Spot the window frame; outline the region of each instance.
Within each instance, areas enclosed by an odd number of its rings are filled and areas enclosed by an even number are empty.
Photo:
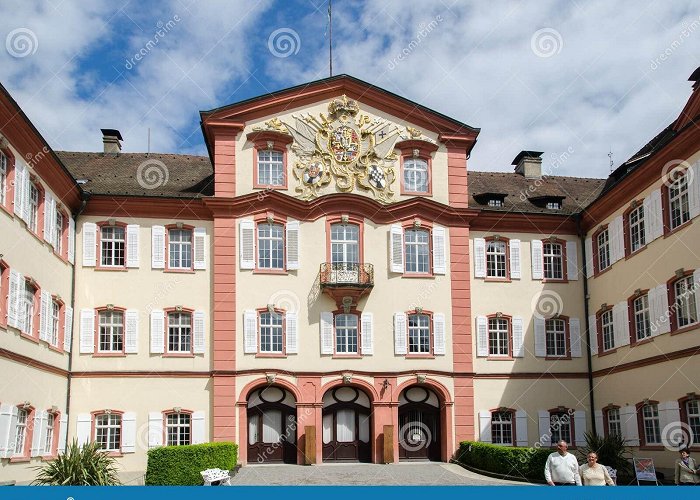
[[[13,208],[14,200],[15,166],[15,157],[9,147],[0,148],[0,152],[2,152],[6,158],[5,185],[5,196],[4,203],[0,203],[0,209],[4,210],[9,216],[14,217],[14,212]]]
[[[592,235],[594,274],[596,276],[604,272],[612,267],[611,254],[611,243],[610,238],[609,225],[607,224],[602,226]],[[601,250],[599,240],[600,236],[604,233],[606,234],[606,240],[607,266],[601,269]]]
[[[62,222],[60,230],[60,234],[56,234],[56,242],[54,246],[54,253],[64,261],[68,261],[68,225],[69,227],[68,218],[69,216],[66,210],[59,206],[57,201],[56,208],[56,220],[59,214],[62,218]],[[58,225],[56,224],[54,229],[58,230]]]
[[[43,449],[42,458],[55,458],[58,454],[58,444],[60,432],[60,412],[49,409],[47,411],[47,434]],[[48,420],[49,416],[53,416],[53,421],[52,436],[50,444],[50,448],[47,452],[45,445],[49,442],[48,437]]]
[[[64,332],[65,328],[65,303],[56,295],[51,295],[52,311],[50,338],[53,338],[54,334],[53,328],[54,326],[54,306],[58,306],[58,315],[56,323],[56,332],[55,330],[56,343],[54,344],[50,341],[48,342],[49,348],[63,352],[63,342],[65,334]]]
[[[648,221],[646,220],[644,212],[643,200],[633,200],[628,208],[623,213],[624,255],[626,259],[645,249],[647,245],[645,229]],[[640,240],[644,242],[635,250],[632,249],[632,231],[634,226],[640,226]],[[632,216],[636,212],[642,215],[634,225],[633,225],[631,220]]]
[[[29,221],[26,222],[26,226],[29,231],[43,242],[43,232],[44,220],[43,213],[46,209],[45,196],[45,190],[41,183],[36,175],[32,174],[27,169],[26,174],[30,176],[30,200],[32,197],[32,190],[36,191],[37,201],[36,206],[36,210],[32,218],[32,205],[30,202],[30,208]],[[35,223],[34,221],[35,228],[32,228],[32,221],[35,217]]]
[[[333,358],[362,358],[362,353],[361,345],[362,339],[362,331],[361,312],[354,308],[352,308],[347,312],[343,309],[339,309],[333,312]],[[356,352],[338,352],[337,347],[338,346],[337,339],[337,333],[336,318],[341,315],[354,316],[357,320]]]
[[[164,346],[163,357],[194,357],[194,309],[181,307],[164,308],[165,321],[164,328]],[[171,314],[189,315],[190,319],[190,347],[189,351],[186,350],[170,351],[170,318]],[[182,329],[183,325],[177,325]]]
[[[653,341],[653,331],[651,327],[652,323],[651,312],[651,306],[649,302],[649,289],[641,290],[628,298],[627,302],[628,306],[628,319],[630,327],[630,346],[633,346]],[[636,309],[636,305],[637,301],[646,297],[646,310],[648,325],[648,333],[644,338],[640,339],[638,330],[637,317],[638,313]]]
[[[267,313],[271,313],[267,307],[256,309],[257,321],[257,330],[256,334],[257,340],[257,352],[256,357],[266,357],[279,358],[287,356],[286,349],[286,310],[279,308],[273,308],[273,312],[280,315],[282,320],[281,329],[282,327],[281,346],[281,351],[262,351],[262,324],[261,315]]]
[[[126,308],[114,306],[109,307],[105,306],[102,306],[95,309],[95,327],[94,349],[93,356],[98,357],[117,357],[126,356],[125,350],[126,342]],[[118,312],[122,314],[122,329],[121,350],[116,350],[104,351],[100,350],[100,339],[101,335],[100,328],[101,327],[100,320],[101,314],[107,312],[111,313]]]
[[[542,282],[568,283],[567,262],[567,241],[557,238],[547,238],[542,240]],[[561,252],[560,256],[561,262],[562,278],[548,278],[546,275],[546,257],[545,246],[548,245],[559,245]]]
[[[571,343],[569,323],[569,316],[560,315],[550,318],[545,318],[545,352],[546,354],[545,359],[554,360],[568,360],[572,359],[571,352]],[[553,321],[561,321],[564,326],[564,337],[565,353],[561,355],[549,354],[547,349],[548,345],[548,323]]]
[[[185,409],[180,409],[179,411],[167,410],[162,412],[163,418],[163,439],[162,441],[165,446],[183,446],[192,444],[193,436],[193,411]],[[189,443],[169,444],[168,431],[168,417],[175,415],[187,415],[189,418]],[[178,422],[178,428],[180,425]]]
[[[101,221],[96,223],[96,229],[97,251],[98,253],[95,268],[101,270],[119,271],[127,269],[127,253],[128,245],[127,224],[119,221]],[[103,264],[103,248],[102,250],[103,237],[102,232],[103,228],[111,228],[114,227],[118,227],[122,229],[124,233],[123,265],[107,265]],[[112,247],[112,260],[114,260],[114,247]]]
[[[700,399],[694,392],[678,400],[680,411],[680,420],[690,427],[690,429],[694,436],[692,441],[693,445],[690,449],[697,449],[700,438]],[[698,406],[698,414],[693,414],[693,418],[697,418],[697,422],[696,426],[697,430],[697,435],[690,420],[691,416],[688,406],[693,403]]]
[[[194,226],[183,224],[171,224],[166,226],[165,227],[165,272],[182,273],[194,273]],[[171,230],[189,231],[190,235],[190,267],[173,267],[171,264],[170,252],[171,236]],[[176,242],[181,245],[184,242]]]
[[[16,426],[19,426],[19,412],[24,410],[27,414],[27,416],[24,426],[25,424],[23,447],[22,453],[17,453],[16,446],[18,434],[15,427],[15,450],[13,454],[10,458],[10,462],[20,462],[29,461],[31,458],[31,446],[33,439],[34,428],[33,421],[36,415],[34,406],[26,406],[23,404],[18,404],[17,406],[18,416]]]
[[[498,408],[490,410],[491,416],[491,443],[498,446],[515,446],[517,442],[516,433],[516,410],[509,408]],[[509,442],[496,442],[494,439],[495,434],[494,430],[496,425],[504,426],[502,419],[495,425],[494,420],[494,415],[510,415],[511,441]],[[501,438],[503,434],[501,430]]]
[[[640,449],[655,449],[662,450],[663,446],[661,433],[662,431],[660,415],[658,407],[659,403],[658,401],[648,400],[636,404],[636,412],[638,428],[638,433],[640,441]],[[658,432],[659,440],[658,442],[649,442],[647,438],[645,422],[653,418],[656,422],[656,431]],[[644,407],[655,407],[656,411],[656,416],[648,419],[644,416]]]
[[[41,310],[41,288],[37,282],[32,278],[28,276],[24,276],[24,286],[22,291],[21,306],[20,304],[21,314],[25,314],[25,329],[20,331],[20,335],[23,337],[38,343],[39,339],[40,316]],[[29,318],[26,317],[27,287],[30,287],[34,289],[32,304],[32,309]],[[26,328],[28,318],[31,322],[31,325],[29,329]]]
[[[97,443],[97,433],[98,425],[97,423],[98,417],[107,415],[110,416],[115,415],[119,417],[119,444],[117,450],[110,450],[105,448],[101,448],[108,456],[117,457],[122,457],[122,450],[124,434],[124,425],[123,416],[124,412],[119,410],[108,410],[104,409],[91,412],[91,423],[92,421],[91,430],[91,442]],[[115,428],[115,426],[106,426],[111,429]],[[107,435],[109,439],[109,431]]]
[[[354,225],[358,227],[358,265],[364,264],[364,219],[345,214],[346,215],[337,215],[326,217],[326,262],[332,265],[332,225],[339,224]]]
[[[4,149],[0,149],[0,207],[5,208],[7,204],[9,189],[9,177],[10,161],[8,157]]]
[[[621,417],[619,411],[620,407],[616,405],[609,405],[602,409],[603,421],[603,427],[604,437],[609,437],[613,434],[610,433],[610,423],[611,421],[610,416],[610,412],[614,411],[617,412],[617,422],[616,422],[619,427],[620,434],[618,435],[622,436],[622,422]]]
[[[253,159],[252,163],[253,167],[253,189],[278,190],[287,190],[289,177],[288,168],[288,147],[293,141],[293,137],[285,133],[272,130],[266,130],[264,131],[257,131],[247,134],[247,140],[253,143]],[[283,182],[281,185],[262,184],[259,181],[259,152],[269,150],[276,151],[282,154],[282,160]]]
[[[492,314],[487,316],[487,332],[488,354],[487,359],[492,360],[513,360],[513,338],[512,317],[508,315],[498,314]],[[491,320],[502,320],[506,321],[507,349],[508,353],[504,355],[500,354],[491,354]]]
[[[485,257],[485,281],[502,282],[511,282],[510,257],[510,239],[499,235],[495,236],[484,237],[485,243],[484,253]],[[505,259],[505,277],[491,276],[489,274],[489,244],[493,242],[503,243],[505,250],[503,254]],[[493,255],[501,255],[499,254],[492,254]]]
[[[406,311],[406,358],[427,358],[431,359],[435,357],[434,354],[434,312],[421,309],[419,313],[416,309],[410,311]],[[423,315],[428,317],[429,339],[428,337],[429,347],[428,352],[410,352],[410,335],[411,329],[410,324],[410,315]]]
[[[700,324],[700,304],[697,298],[700,294],[700,289],[694,292],[687,292],[689,297],[689,308],[691,301],[695,309],[696,321],[683,325],[679,325],[679,313],[681,308],[676,306],[678,298],[676,287],[681,281],[689,281],[691,291],[693,288],[693,274],[694,270],[684,270],[682,276],[676,275],[667,282],[666,290],[668,295],[668,302],[671,313],[670,318],[670,333],[675,334],[680,333],[697,328]]]
[[[664,235],[668,235],[685,226],[692,221],[692,217],[690,213],[690,187],[693,182],[688,182],[688,175],[686,171],[675,176],[673,182],[667,183],[663,186],[662,193],[662,207],[664,231]],[[685,214],[688,218],[677,225],[673,225],[673,214],[672,205],[676,199],[680,200],[681,206],[683,203],[683,197],[685,197],[685,205],[686,211],[680,213]],[[681,181],[685,181],[685,190],[679,194],[676,198],[672,198],[671,191],[676,183],[680,183]]]
[[[596,314],[598,342],[598,356],[615,352],[617,348],[615,344],[614,323],[613,307],[608,305],[605,309],[601,308]],[[612,330],[612,347],[609,349],[605,349],[604,340],[604,335],[603,326],[604,328],[603,317],[609,314],[610,316],[610,321],[609,325]]]
[[[256,274],[287,274],[287,234],[286,236],[287,218],[271,213],[266,214],[261,214],[255,218],[255,267],[253,271]],[[282,229],[281,233],[282,245],[282,268],[268,268],[260,267],[260,248],[259,227],[266,224],[279,225]]]
[[[9,284],[10,268],[6,261],[0,258],[0,327],[6,329],[8,328],[8,322],[7,324],[8,314]]]
[[[394,147],[400,150],[400,175],[399,180],[401,196],[415,196],[432,197],[433,193],[432,170],[432,156],[438,149],[438,145],[421,139],[411,139],[398,142]],[[427,166],[427,176],[426,191],[413,191],[406,189],[404,180],[405,170],[405,161],[412,159],[420,159],[426,162]]]
[[[429,224],[424,224],[421,220],[421,224],[418,227],[412,222],[404,224],[402,228],[403,230],[403,255],[404,271],[403,275],[409,277],[429,277],[434,275],[433,270],[433,227]],[[407,267],[408,266],[408,262],[407,258],[408,254],[407,250],[408,246],[406,235],[408,231],[423,231],[427,233],[428,263],[428,269],[426,272],[418,271],[409,271]],[[411,243],[414,245],[419,245]]]
[[[559,440],[565,439],[569,449],[576,449],[575,440],[575,422],[573,409],[562,407],[548,409],[549,415],[550,446],[554,446]],[[555,434],[552,428],[552,417],[556,415],[561,419],[561,415],[567,416],[569,429],[569,439],[562,438],[561,434],[555,440]]]

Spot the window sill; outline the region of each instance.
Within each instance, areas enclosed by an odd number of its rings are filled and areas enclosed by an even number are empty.
[[[163,354],[164,359],[165,358],[193,358],[195,357],[194,353],[169,353],[167,352]]]
[[[123,352],[95,352],[92,357],[103,358],[125,357],[127,356],[127,355]]]
[[[491,277],[487,277],[483,279],[485,280],[483,281],[488,282],[508,283],[512,282],[510,278],[501,278]]]
[[[31,461],[31,457],[23,456],[19,456],[15,457],[11,457],[9,461],[11,463],[26,463]]]
[[[486,358],[489,361],[514,361],[514,358],[511,356],[497,356],[491,355]]]
[[[566,355],[558,356],[545,356],[544,360],[554,361],[567,360],[571,360],[572,358],[570,354]]]
[[[95,266],[94,270],[96,271],[117,272],[125,272],[129,270],[125,267],[117,267],[99,266]]]
[[[43,455],[40,457],[42,461],[52,461],[56,459],[58,455],[54,454],[52,455]]]
[[[123,456],[122,452],[118,451],[109,451],[104,453],[110,457],[114,457],[116,458],[123,457]]]
[[[693,223],[693,219],[691,219],[686,222],[680,225],[675,228],[666,230],[664,233],[663,237],[666,238],[671,236],[675,233],[683,229]]]
[[[29,233],[43,245],[45,243],[46,243],[42,236],[40,236],[29,228],[29,226],[26,226]]]
[[[561,279],[542,278],[541,282],[543,283],[554,284],[558,283],[565,284],[569,283],[569,280],[565,278]]]
[[[605,351],[599,351],[598,356],[601,357],[613,354],[617,352],[617,348],[615,348]]]
[[[10,208],[4,205],[0,204],[0,212],[4,212],[11,217],[14,218],[14,214],[10,209]],[[6,194],[8,194],[7,192],[6,190]]]
[[[666,449],[664,446],[660,445],[640,445],[638,450],[655,451],[665,451]]]
[[[417,278],[421,278],[425,279],[427,278],[431,279],[435,278],[434,274],[432,273],[404,273],[401,278],[410,278],[414,279]]]
[[[650,343],[654,341],[654,337],[647,337],[647,338],[634,342],[629,343],[630,347],[634,347]]]
[[[258,352],[260,353],[256,353],[255,357],[258,358],[285,358],[287,357],[285,353],[262,353]]]
[[[253,270],[253,274],[266,275],[288,275],[287,271],[283,270],[265,269],[257,269]]]
[[[694,330],[700,327],[700,323],[696,322],[696,323],[672,330],[670,333],[672,336]]]
[[[262,184],[254,183],[253,187],[254,189],[271,190],[288,190],[288,186],[286,185],[266,185]]]
[[[61,354],[65,351],[63,349],[57,346],[55,346],[49,343],[47,343],[47,347],[51,350]]]
[[[595,278],[599,277],[600,275],[604,274],[610,270],[613,266],[613,264],[610,264],[609,266],[604,269],[600,271],[596,271],[593,276]]]
[[[334,354],[331,359],[361,359],[363,356],[360,354],[356,354],[353,353],[349,354]]]
[[[432,192],[428,191],[429,192],[418,192],[406,191],[402,191],[401,190],[400,195],[405,196],[416,196],[427,197],[431,197],[433,196]]]
[[[175,269],[167,268],[163,271],[166,273],[185,274],[195,274],[195,270],[193,269]]]
[[[20,337],[24,338],[33,342],[37,344],[39,344],[39,339],[29,334],[22,332],[20,332]]]
[[[627,260],[635,256],[646,249],[647,248],[647,244],[644,245],[633,252],[628,252],[627,248],[625,251],[626,255],[625,256],[625,260]]]
[[[407,354],[404,356],[408,359],[435,359],[435,356],[432,354]]]

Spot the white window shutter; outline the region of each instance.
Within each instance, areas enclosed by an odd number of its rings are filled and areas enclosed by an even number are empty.
[[[652,226],[654,229],[653,239],[657,239],[663,235],[664,230],[663,213],[662,198],[660,189],[656,189],[650,194],[651,202],[652,219],[653,221]]]
[[[543,280],[543,242],[540,240],[531,240],[531,254],[532,276],[533,280]]]
[[[72,347],[73,318],[73,307],[66,305],[64,315],[64,343],[63,348],[65,352],[70,352]]]
[[[474,274],[475,278],[485,278],[486,274],[486,259],[485,238],[474,238]]]
[[[517,239],[511,239],[509,242],[510,264],[510,277],[513,279],[521,279],[521,257],[520,255],[521,241]]]
[[[23,220],[29,224],[30,219],[31,191],[31,187],[32,185],[29,168],[25,168],[22,187],[24,192],[22,199],[23,206],[22,207],[22,216]]]
[[[155,225],[151,229],[152,243],[151,247],[152,269],[165,269],[165,226]]]
[[[16,428],[17,410],[16,406],[6,403],[2,403],[0,406],[0,458],[10,458],[14,452],[14,445],[16,438],[15,432]]]
[[[690,172],[688,177],[689,183],[688,182],[689,207],[690,219],[694,218],[700,215],[700,161],[698,161],[689,168]]]
[[[321,354],[326,355],[333,354],[334,351],[333,346],[333,326],[334,318],[332,312],[320,312],[320,340]]]
[[[594,263],[593,248],[592,239],[593,238],[589,237],[585,239],[586,276],[586,277],[591,278],[594,273]]]
[[[149,449],[161,446],[163,445],[163,416],[161,412],[149,412],[148,431],[148,443]]]
[[[42,410],[36,410],[34,413],[32,442],[31,445],[31,457],[36,457],[42,455],[44,446],[47,429],[46,428],[46,411]]]
[[[135,224],[129,224],[126,228],[127,249],[126,250],[126,267],[131,268],[138,268],[140,264],[139,251],[139,236],[140,226]]]
[[[257,312],[254,310],[244,310],[244,317],[243,331],[244,337],[244,354],[256,354],[258,351],[258,333]]]
[[[407,317],[405,312],[396,312],[394,315],[394,339],[395,355],[406,355],[407,351]]]
[[[696,308],[700,307],[700,267],[693,272],[693,283],[694,293]],[[698,180],[698,184],[700,184],[700,177],[696,177]]]
[[[643,201],[643,212],[645,244],[649,244],[654,238],[653,218],[654,216],[651,196],[647,196]]]
[[[638,428],[638,424],[636,408],[633,406],[625,406],[620,408],[619,413],[620,414],[621,428],[623,436],[627,442],[626,446],[639,446],[640,444]]]
[[[477,340],[477,356],[482,357],[487,357],[489,353],[488,338],[488,319],[484,316],[477,316],[476,320]]]
[[[374,355],[373,344],[373,313],[367,312],[363,312],[361,316],[361,326],[362,344],[361,349],[362,355]]]
[[[76,434],[77,444],[80,446],[87,444],[91,441],[92,416],[88,413],[82,413],[77,415],[76,426]]]
[[[658,405],[659,421],[661,430],[667,429],[668,430],[678,426],[681,421],[680,408],[678,401],[672,401],[660,402]],[[681,438],[685,438],[685,436],[678,436]]]
[[[527,447],[529,442],[527,429],[528,425],[528,418],[527,413],[523,410],[516,410],[515,414],[516,436],[516,446],[521,447]]]
[[[53,236],[54,228],[55,214],[52,218],[52,204],[55,211],[55,201],[50,192],[46,191],[44,199],[44,218],[43,237],[46,242],[53,246],[55,245]]]
[[[666,284],[661,284],[655,287],[658,307],[658,315],[656,319],[658,323],[658,334],[670,333],[669,303],[668,292]]]
[[[566,241],[567,263],[567,276],[568,280],[578,280],[578,266],[577,245],[577,241]]]
[[[594,412],[594,416],[596,427],[596,434],[601,437],[605,435],[604,423],[603,414],[602,410],[595,410]]]
[[[196,310],[193,314],[193,354],[205,354],[206,336],[206,322],[205,311],[201,310]]]
[[[483,411],[479,411],[479,421],[480,441],[486,443],[492,443],[491,418],[492,420],[491,412],[486,410],[481,410]]]
[[[95,313],[94,309],[82,309],[80,313],[80,354],[90,354],[94,352],[95,317]]]
[[[20,319],[21,316],[20,311],[20,298],[23,290],[22,286],[23,282],[23,278],[21,274],[12,268],[10,271],[10,283],[8,301],[8,325],[21,330]]]
[[[24,196],[24,177],[26,170],[21,161],[16,161],[15,166],[15,178],[14,201],[14,205],[13,209],[14,213],[22,219],[24,219],[24,204],[23,200]]]
[[[618,260],[623,260],[625,257],[624,229],[623,215],[619,215],[615,220],[617,228],[616,233],[617,259]]]
[[[437,313],[433,315],[434,338],[434,355],[445,355],[446,345],[446,321],[444,313]]]
[[[193,231],[193,268],[196,270],[202,270],[206,269],[206,257],[207,253],[206,234],[206,228],[200,227],[196,227]]]
[[[240,269],[255,269],[255,263],[256,259],[255,250],[255,224],[253,220],[249,219],[244,219],[239,221],[240,257]]]
[[[194,411],[192,414],[192,437],[191,444],[200,444],[205,442],[206,438],[206,434],[205,411]]]
[[[136,450],[136,436],[137,432],[136,419],[136,412],[124,412],[121,419],[122,425],[122,445],[121,449],[122,453],[134,453]]]
[[[134,309],[130,309],[125,312],[125,353],[138,353],[139,335],[139,311]]]
[[[541,443],[544,448],[549,447],[551,443],[551,437],[549,440],[550,442],[545,441],[543,437],[551,436],[550,427],[550,415],[548,411],[544,410],[538,410],[538,424],[539,434],[543,442]]]
[[[629,345],[630,341],[629,320],[629,310],[627,301],[622,301],[617,304],[618,312],[618,324],[614,324],[618,329],[615,330],[615,347],[620,347],[625,345]]]
[[[75,222],[73,218],[69,214],[68,219],[68,246],[67,251],[68,261],[73,265],[75,261]]]
[[[574,411],[574,430],[575,434],[574,438],[576,446],[586,446],[585,432],[586,434],[586,415],[585,411],[579,410]]]
[[[571,357],[582,357],[581,338],[581,333],[580,322],[579,318],[570,318],[569,323],[570,342],[571,350]]]
[[[163,310],[152,310],[150,316],[150,352],[153,354],[160,354],[164,353],[165,337],[165,319]]]
[[[286,266],[288,270],[298,270],[300,267],[300,222],[296,220],[288,220],[286,224],[286,258],[287,264]]]
[[[97,236],[96,235],[97,228],[96,224],[89,222],[84,222],[82,229],[83,257],[82,259],[83,267],[96,267],[96,251],[97,247],[96,240]]]
[[[42,289],[40,292],[40,308],[39,339],[48,342],[50,337],[49,332],[50,324],[52,327],[52,306],[51,296],[48,291]]]
[[[513,346],[513,357],[524,357],[524,337],[523,318],[517,316],[512,318]]]
[[[598,354],[597,335],[598,334],[597,329],[597,319],[596,315],[589,315],[589,334],[590,342],[589,346],[590,352],[592,356]]]
[[[445,228],[443,227],[435,226],[432,231],[433,257],[433,273],[442,275],[446,274],[446,241]]]
[[[68,417],[66,413],[61,413],[59,420],[59,427],[58,450],[57,450],[59,454],[63,454],[66,448],[68,428]]]
[[[535,356],[540,357],[546,357],[546,342],[545,323],[545,319],[540,317],[535,317],[534,320],[535,353]]]
[[[393,224],[390,229],[390,262],[391,272],[396,273],[404,273],[404,240],[403,229],[400,224]]]
[[[298,314],[294,311],[289,311],[285,313],[286,335],[286,354],[298,354]]]

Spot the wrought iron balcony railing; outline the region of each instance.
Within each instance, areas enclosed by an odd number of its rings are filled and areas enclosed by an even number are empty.
[[[372,264],[342,263],[322,263],[320,269],[320,285],[323,287],[354,287],[369,288],[373,287],[374,281],[374,270]]]

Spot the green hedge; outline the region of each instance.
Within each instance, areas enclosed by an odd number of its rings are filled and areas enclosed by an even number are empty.
[[[552,449],[547,449],[531,447],[519,447],[499,446],[486,443],[465,441],[460,443],[460,446],[455,456],[457,462],[485,471],[533,481],[544,482],[544,467],[548,456],[552,453]]]
[[[235,443],[217,442],[184,446],[170,446],[155,448],[148,451],[148,460],[145,483],[147,485],[203,485],[201,471],[212,468],[217,468],[225,470],[232,470],[236,467],[238,447]]]

